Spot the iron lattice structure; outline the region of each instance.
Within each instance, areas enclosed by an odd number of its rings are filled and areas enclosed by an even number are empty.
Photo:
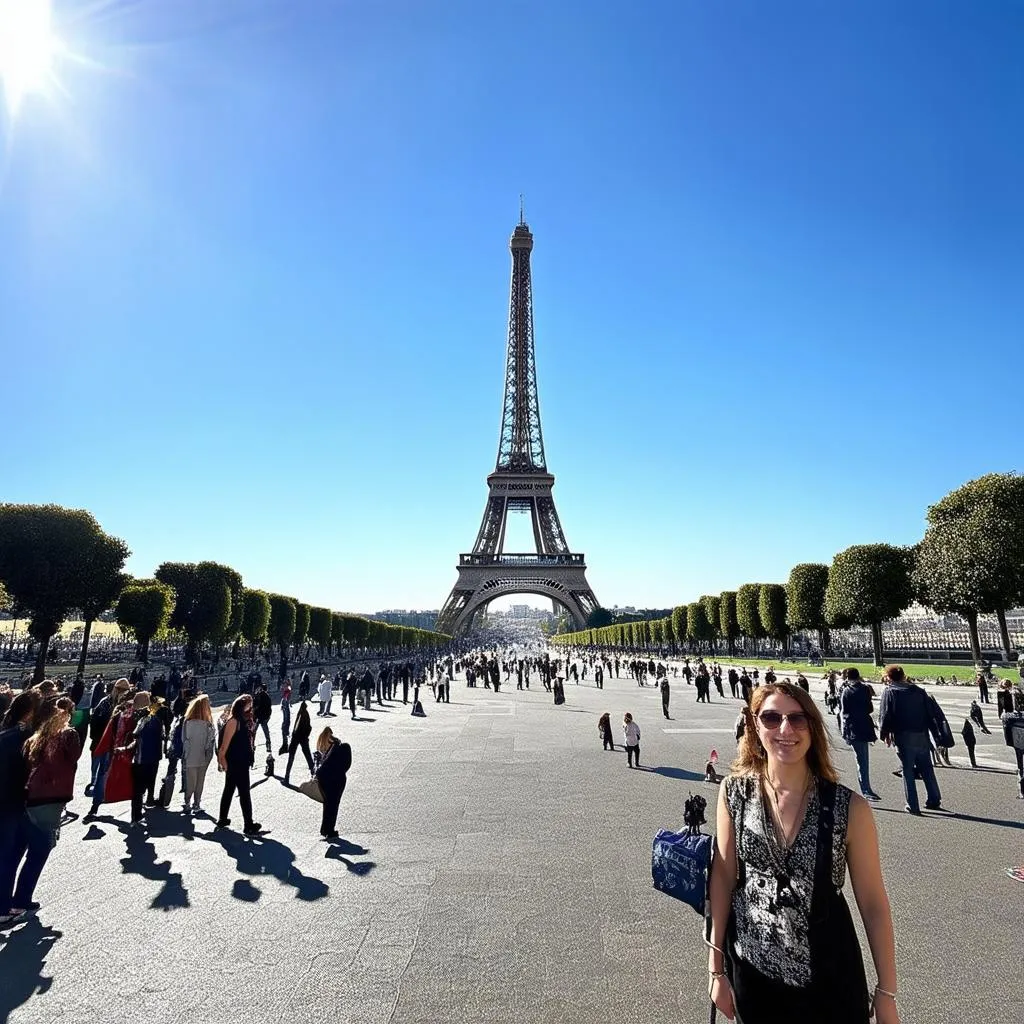
[[[494,472],[488,478],[489,495],[472,553],[460,555],[457,581],[438,618],[438,630],[454,634],[467,630],[492,599],[509,594],[530,593],[545,596],[568,611],[577,628],[584,628],[587,616],[599,605],[586,579],[584,555],[570,552],[553,499],[554,476],[547,472],[536,377],[530,260],[534,238],[522,218],[511,236],[512,271],[505,386],[498,454]],[[505,553],[505,533],[510,513],[530,514],[535,548],[534,552]]]

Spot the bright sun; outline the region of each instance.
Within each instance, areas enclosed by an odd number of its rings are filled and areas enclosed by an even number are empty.
[[[62,47],[52,31],[51,0],[0,0],[0,83],[9,115],[14,115],[27,95],[45,90],[52,80],[55,59]]]

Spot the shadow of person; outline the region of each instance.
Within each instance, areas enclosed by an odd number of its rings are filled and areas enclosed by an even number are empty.
[[[248,838],[223,828],[214,832],[197,834],[197,838],[218,844],[236,861],[238,872],[253,877],[272,876],[282,883],[294,887],[297,898],[306,901],[314,901],[329,895],[329,886],[321,880],[307,876],[294,866],[295,856],[293,851],[282,843],[264,836]],[[252,901],[259,897],[260,891],[254,884],[250,884],[244,895],[240,895],[237,884],[233,892],[236,898]]]
[[[700,773],[677,767],[665,766],[652,767],[646,766],[641,766],[640,770],[656,774],[668,778],[684,781],[705,781],[705,776]]]
[[[171,872],[171,861],[157,861],[156,849],[139,826],[133,827],[119,823],[117,827],[125,833],[125,843],[127,856],[121,859],[122,871],[126,874],[138,874],[147,879],[161,883],[162,887],[150,904],[151,909],[169,910],[189,907],[190,903],[181,874]]]
[[[4,978],[0,989],[0,1024],[6,1024],[12,1012],[33,997],[47,992],[52,984],[52,976],[44,976],[43,969],[50,949],[63,933],[42,924],[36,916],[29,916],[24,922],[5,932],[0,932],[0,977]]]

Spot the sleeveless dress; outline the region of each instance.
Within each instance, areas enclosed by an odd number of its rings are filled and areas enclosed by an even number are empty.
[[[770,811],[766,806],[760,779],[752,775],[726,779],[726,799],[735,832],[738,870],[726,942],[726,966],[734,992],[738,1024],[766,1024],[826,1021],[830,1024],[866,1024],[869,1018],[869,997],[860,946],[842,890],[846,874],[846,842],[851,790],[820,779],[812,786],[803,820],[791,847],[786,851],[777,839]]]

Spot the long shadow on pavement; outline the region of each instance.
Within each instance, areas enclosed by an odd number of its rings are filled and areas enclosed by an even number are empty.
[[[660,775],[664,777],[684,781],[705,781],[704,774],[677,767],[663,766],[654,767],[644,766],[640,766],[639,770]]]
[[[158,861],[155,848],[147,837],[147,832],[152,836],[185,834],[188,838],[192,832],[192,822],[187,818],[184,828],[177,815],[158,814],[151,829],[147,820],[145,830],[143,826],[131,826],[117,821],[116,826],[125,836],[126,857],[121,859],[122,871],[126,874],[138,874],[147,879],[162,883],[162,887],[150,904],[151,909],[167,910],[190,907],[190,901],[180,873],[171,872],[172,863],[168,861]],[[176,822],[177,828],[170,827]]]
[[[43,975],[43,970],[48,952],[63,933],[43,925],[35,915],[26,918],[25,923],[0,933],[0,976],[3,980],[0,990],[0,1024],[6,1024],[12,1012],[34,996],[48,992],[54,979]]]
[[[1024,830],[1024,822],[1010,819],[1000,819],[973,815],[961,812],[956,812],[943,809],[936,811],[924,810],[919,820],[935,820],[954,819],[1011,828],[1020,830]],[[873,809],[878,812],[901,814],[909,814],[904,810],[893,807],[882,807],[875,805]]]
[[[376,863],[372,861],[352,861],[350,857],[368,854],[368,849],[354,844],[343,838],[328,840],[329,847],[325,854],[325,859],[337,860],[344,864],[348,871],[360,877],[367,875],[376,867]]]
[[[297,898],[306,901],[314,901],[329,895],[329,886],[321,880],[307,876],[294,866],[295,854],[291,849],[282,843],[264,836],[250,838],[225,829],[209,833],[197,834],[197,838],[218,844],[236,861],[239,872],[252,877],[273,876],[280,882],[295,887]],[[233,895],[243,900],[254,901],[259,898],[260,890],[253,884],[241,879],[234,884]]]

